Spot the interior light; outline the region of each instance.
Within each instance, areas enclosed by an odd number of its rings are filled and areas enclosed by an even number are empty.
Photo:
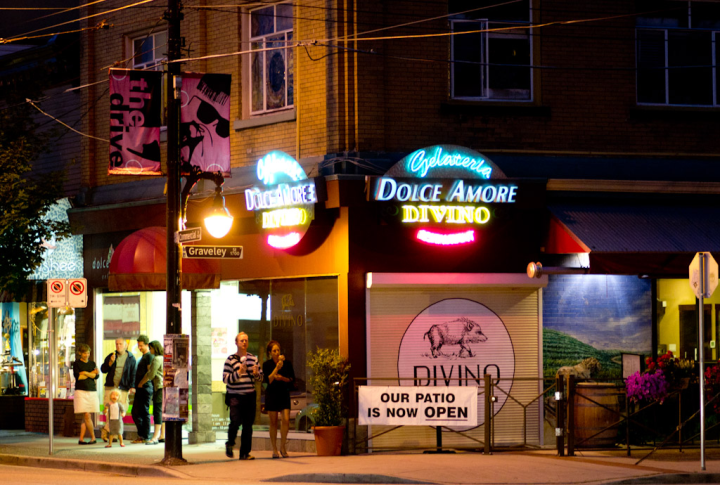
[[[222,187],[218,186],[215,190],[215,196],[210,214],[205,219],[205,226],[208,232],[215,238],[223,238],[229,231],[233,222],[233,218],[225,206],[224,196],[222,194]]]
[[[366,287],[367,289],[371,289],[372,288],[373,280],[373,274],[372,272],[368,272],[367,274],[366,281]]]

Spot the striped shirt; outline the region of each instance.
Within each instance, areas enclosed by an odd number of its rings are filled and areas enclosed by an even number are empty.
[[[244,363],[247,367],[246,373],[240,375],[241,367],[240,357],[237,354],[233,354],[228,357],[224,365],[223,376],[223,381],[226,385],[228,394],[248,394],[255,391],[254,382],[262,380],[262,370],[258,365],[258,361],[257,357],[248,352]],[[253,368],[258,367],[258,375],[253,377]]]

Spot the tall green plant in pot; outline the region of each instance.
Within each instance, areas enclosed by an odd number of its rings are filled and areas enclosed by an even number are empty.
[[[313,391],[313,398],[316,405],[313,411],[315,440],[318,455],[331,456],[336,456],[341,454],[343,436],[345,427],[343,423],[346,416],[346,406],[344,400],[344,392],[348,381],[350,365],[346,358],[341,355],[337,349],[318,349],[314,352],[310,352],[308,364],[313,373],[310,381]]]

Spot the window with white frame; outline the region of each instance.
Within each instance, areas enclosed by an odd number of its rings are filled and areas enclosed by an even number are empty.
[[[145,35],[131,39],[131,46],[133,58],[133,69],[152,70],[162,70],[161,62],[167,59],[166,55],[167,49],[167,32],[163,31],[147,35]]]
[[[292,43],[293,37],[293,7],[291,3],[279,3],[250,11],[250,44],[253,51],[250,55],[251,101],[251,114],[260,114],[292,107],[294,103],[293,74],[294,64]]]
[[[720,2],[660,1],[654,0],[638,2],[638,11],[657,12],[638,16],[636,22],[637,100],[638,104],[693,106],[718,106],[720,102],[720,91],[717,68],[720,63],[720,53],[716,42],[720,40]]]
[[[530,0],[521,1],[474,12],[453,15],[450,19],[450,27],[453,34],[451,38],[451,98],[470,100],[495,100],[528,101],[532,100],[531,62],[532,58],[530,30],[526,28],[531,18]],[[449,3],[450,13],[471,10],[473,2],[466,0],[451,0]],[[484,18],[475,17],[480,13]]]

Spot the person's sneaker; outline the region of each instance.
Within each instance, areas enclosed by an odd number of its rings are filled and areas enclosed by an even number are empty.
[[[229,458],[233,458],[233,447],[229,445],[226,445],[226,456]]]
[[[249,454],[248,455],[240,456],[239,460],[254,460],[255,458],[255,457]]]

